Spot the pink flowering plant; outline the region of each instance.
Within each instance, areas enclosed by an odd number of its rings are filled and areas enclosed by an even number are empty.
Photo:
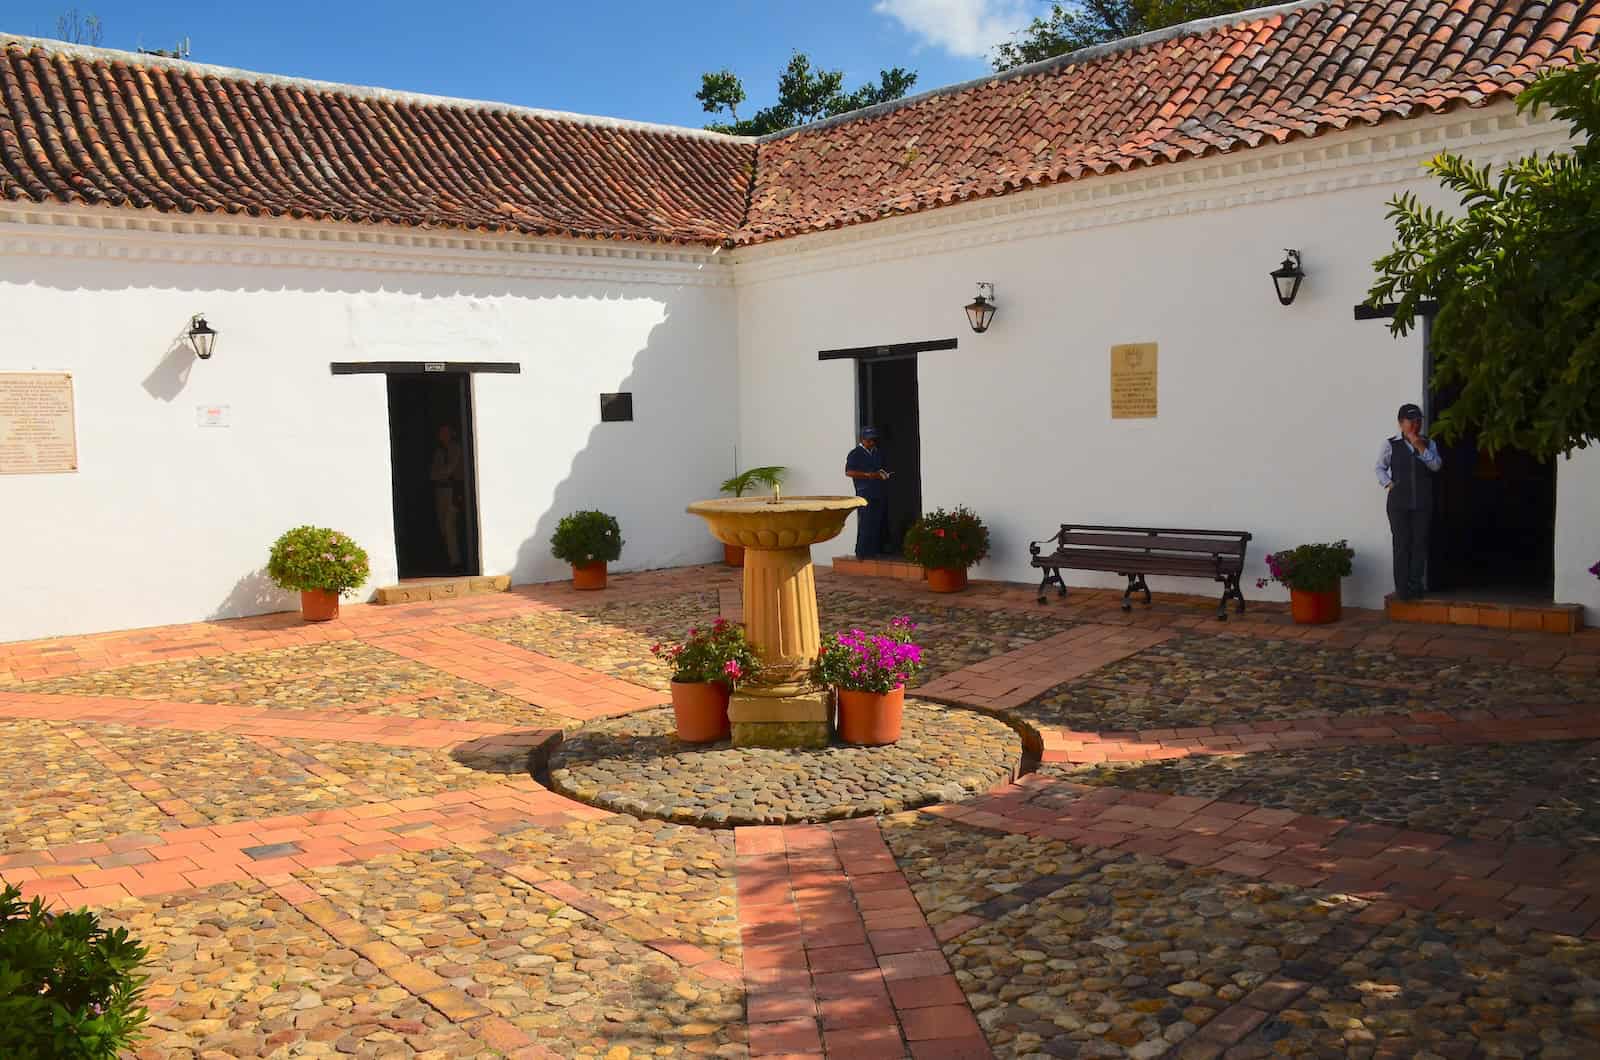
[[[875,632],[858,629],[837,633],[832,640],[824,643],[811,673],[812,680],[816,685],[853,691],[887,693],[905,684],[924,665],[923,648],[912,641],[916,625],[908,616],[894,618],[885,630]]]
[[[1588,570],[1590,574],[1600,578],[1600,563],[1597,563]]]
[[[683,683],[713,682],[723,684],[731,690],[741,683],[750,680],[759,670],[759,662],[742,626],[718,617],[709,628],[692,628],[682,643],[658,643],[652,646],[652,653],[674,667],[672,681]]]
[[[365,582],[370,574],[368,554],[348,536],[335,530],[310,526],[301,526],[285,532],[272,546],[267,567],[268,576],[281,588],[292,591],[321,590],[350,595]]]
[[[989,531],[980,518],[966,507],[958,507],[951,512],[942,508],[926,514],[908,529],[903,542],[903,550],[907,559],[926,568],[967,570],[986,557],[990,550]]]
[[[1345,539],[1330,543],[1301,545],[1289,550],[1268,554],[1265,558],[1270,577],[1257,579],[1257,587],[1262,588],[1272,582],[1277,582],[1291,589],[1310,592],[1329,592],[1337,588],[1340,579],[1351,575],[1354,552]]]

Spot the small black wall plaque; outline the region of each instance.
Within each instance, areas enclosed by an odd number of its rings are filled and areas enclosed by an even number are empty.
[[[600,394],[601,422],[615,422],[630,421],[634,420],[632,396],[631,392]]]

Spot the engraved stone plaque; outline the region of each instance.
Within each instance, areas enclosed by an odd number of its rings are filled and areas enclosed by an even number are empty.
[[[28,372],[0,372],[0,474],[43,474],[77,471],[74,406],[71,375],[66,373]]]
[[[1113,419],[1136,418],[1155,418],[1157,414],[1157,377],[1158,349],[1156,343],[1141,343],[1111,346],[1110,375],[1111,412]]]

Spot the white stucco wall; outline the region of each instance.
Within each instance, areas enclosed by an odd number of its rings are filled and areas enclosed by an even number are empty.
[[[737,422],[732,286],[706,280],[720,264],[621,260],[552,262],[544,275],[515,275],[530,252],[415,250],[398,266],[392,247],[329,262],[287,251],[276,261],[271,239],[208,235],[200,254],[192,234],[37,232],[32,251],[0,241],[0,300],[6,327],[0,370],[70,371],[75,385],[79,472],[0,477],[0,556],[5,556],[8,603],[0,612],[0,641],[256,613],[296,606],[260,575],[272,539],[288,526],[311,523],[345,529],[370,551],[373,587],[396,581],[386,389],[383,375],[333,376],[332,361],[516,361],[523,373],[474,376],[482,568],[524,582],[565,576],[546,545],[558,517],[575,509],[597,506],[618,516],[627,539],[620,570],[707,561],[721,552],[683,505],[710,494],[732,466]],[[213,360],[196,362],[181,335],[197,310],[221,333]],[[633,391],[635,422],[601,424],[599,393]],[[196,425],[197,405],[229,405],[231,427],[204,429]],[[1,236],[23,230],[13,214],[0,219]]]
[[[958,337],[959,349],[918,356],[924,509],[966,503],[993,529],[993,556],[975,572],[982,577],[1035,581],[1026,545],[1064,521],[1250,530],[1247,598],[1284,598],[1281,588],[1255,589],[1265,553],[1297,543],[1347,538],[1358,553],[1345,600],[1373,608],[1391,587],[1390,536],[1372,466],[1401,402],[1422,399],[1424,366],[1420,333],[1396,341],[1381,321],[1355,322],[1351,308],[1365,298],[1373,261],[1393,241],[1384,203],[1403,187],[1436,198],[1417,164],[1447,144],[1492,159],[1552,143],[1551,129],[1525,126],[1502,107],[1469,121],[1426,119],[1401,132],[1368,130],[1065,186],[751,249],[739,257],[741,451],[746,463],[784,463],[795,469],[792,492],[849,492],[841,470],[855,424],[854,361],[817,361],[818,350]],[[1600,557],[1600,457],[1588,452],[1561,471],[1557,595],[1596,605],[1594,586],[1576,574]],[[1109,347],[1134,341],[1159,344],[1159,416],[1145,421],[1110,419]],[[1278,305],[1268,276],[1286,246],[1301,249],[1308,277],[1293,307]],[[979,280],[995,283],[998,312],[988,333],[972,334],[961,311]],[[1212,592],[1203,581],[1158,579],[1154,591]],[[1075,571],[1068,580],[1083,585],[1121,585],[1118,578]],[[817,555],[852,552],[854,525]]]

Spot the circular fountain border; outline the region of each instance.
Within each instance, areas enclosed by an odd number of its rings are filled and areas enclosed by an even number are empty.
[[[663,706],[598,720],[570,732],[549,752],[546,785],[568,798],[624,814],[713,828],[815,822],[891,813],[969,798],[1012,780],[1033,765],[1025,733],[1010,720],[967,708],[908,696],[901,741],[885,748],[836,745],[817,751],[733,747],[727,742],[691,746],[675,739],[672,708]]]

